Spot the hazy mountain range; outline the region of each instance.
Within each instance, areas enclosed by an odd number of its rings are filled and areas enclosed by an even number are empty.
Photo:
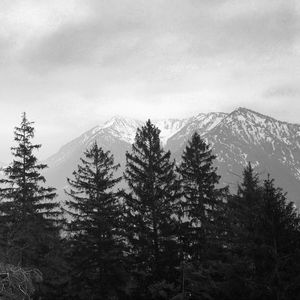
[[[200,113],[193,117],[185,119],[169,119],[152,121],[161,131],[161,141],[165,149],[170,150],[174,158],[179,161],[187,141],[194,132],[198,131],[204,139],[210,143],[217,158],[215,162],[222,177],[222,183],[229,185],[231,189],[235,190],[240,179],[243,168],[250,160],[264,179],[269,172],[276,180],[276,184],[288,192],[288,198],[294,201],[300,207],[300,125],[287,123],[245,108],[239,108],[228,114],[219,112],[207,113]],[[66,177],[70,177],[76,168],[83,151],[96,140],[100,146],[106,150],[111,150],[115,157],[115,161],[122,164],[118,176],[123,173],[125,162],[125,153],[130,150],[135,137],[136,129],[144,124],[143,121],[116,116],[102,125],[93,128],[65,145],[55,154],[45,161],[49,167],[46,172],[47,182],[57,188],[62,200],[64,196],[63,189],[67,186]]]

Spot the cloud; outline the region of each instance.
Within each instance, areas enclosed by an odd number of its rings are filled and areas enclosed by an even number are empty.
[[[44,129],[44,141],[51,130],[51,124],[55,123],[53,136],[59,132],[61,137],[54,140],[63,141],[68,135],[72,137],[116,113],[136,117],[186,117],[201,111],[223,110],[229,111],[240,104],[279,117],[285,101],[291,104],[299,95],[299,87],[300,37],[299,33],[300,7],[299,0],[253,0],[249,1],[231,0],[109,0],[3,0],[0,4],[0,102],[5,119],[0,122],[3,133],[8,120],[15,120],[14,115],[26,110]],[[298,117],[294,112],[284,112],[284,119],[295,121]]]
[[[264,96],[264,97],[269,98],[296,98],[300,96],[300,89],[299,85],[284,85],[280,86],[275,86],[265,91]]]
[[[85,17],[78,18],[72,14],[65,22],[54,28],[50,25],[51,31],[44,31],[44,35],[40,36],[24,46],[24,50],[20,53],[20,60],[30,70],[51,72],[57,68],[73,68],[77,65],[85,65],[89,67],[93,65],[117,67],[119,72],[121,67],[127,68],[129,63],[134,66],[145,66],[144,72],[148,73],[148,64],[144,61],[151,62],[153,68],[174,65],[183,58],[188,59],[187,63],[196,65],[199,59],[203,60],[213,58],[226,60],[231,59],[255,59],[264,56],[275,56],[292,51],[293,47],[299,34],[299,14],[295,8],[294,1],[250,1],[242,5],[240,1],[156,1],[95,1],[85,1],[87,8]]]

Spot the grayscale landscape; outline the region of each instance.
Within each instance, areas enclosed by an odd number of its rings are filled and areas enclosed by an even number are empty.
[[[7,300],[300,300],[300,0],[1,0],[0,6],[0,299]]]

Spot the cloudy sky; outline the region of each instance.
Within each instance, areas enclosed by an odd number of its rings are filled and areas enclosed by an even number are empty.
[[[36,141],[44,144],[40,156],[44,158],[56,151],[61,145],[85,131],[117,114],[142,119],[149,118],[179,118],[191,116],[200,112],[219,111],[229,112],[239,106],[244,106],[290,122],[300,123],[300,0],[63,0],[0,0],[0,161],[7,161],[13,138],[13,127],[19,123],[21,112],[26,111],[30,120],[36,121]]]

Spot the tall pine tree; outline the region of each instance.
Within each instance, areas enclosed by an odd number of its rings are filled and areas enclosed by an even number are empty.
[[[273,181],[269,176],[262,186],[250,163],[244,170],[242,182],[239,186],[237,195],[233,196],[228,204],[228,211],[231,222],[231,231],[228,237],[229,252],[231,252],[228,281],[226,287],[227,295],[232,299],[298,299],[300,295],[299,280],[300,256],[300,243],[299,216],[292,202],[288,203],[285,195],[280,188],[276,188]]]
[[[71,220],[68,227],[70,234],[69,240],[71,264],[71,279],[70,292],[69,296],[73,299],[112,299],[109,297],[116,297],[120,294],[124,281],[123,256],[122,219],[123,211],[119,201],[119,192],[114,191],[115,186],[120,180],[120,178],[114,178],[114,172],[118,169],[119,165],[114,164],[113,156],[108,152],[104,152],[95,142],[90,149],[86,150],[77,171],[73,172],[74,179],[68,179],[70,190],[66,192],[71,199],[67,202],[71,216]]]
[[[125,178],[129,186],[130,192],[126,195],[125,200],[127,211],[126,225],[128,230],[128,236],[133,256],[132,272],[135,273],[140,289],[139,299],[145,298],[150,300],[150,296],[147,293],[147,287],[152,284],[162,281],[171,282],[176,276],[175,268],[178,264],[178,253],[176,236],[178,227],[178,218],[175,217],[178,211],[178,199],[180,196],[179,183],[175,171],[174,163],[170,161],[170,152],[166,152],[162,149],[159,136],[160,130],[156,127],[148,120],[145,125],[138,129],[132,149],[132,153],[126,152],[126,163]]]
[[[182,213],[181,233],[182,255],[182,290],[181,294],[189,299],[188,294],[194,299],[209,297],[215,297],[215,288],[220,280],[218,270],[222,268],[221,261],[224,249],[225,228],[224,209],[225,201],[228,193],[228,189],[218,187],[220,176],[217,175],[214,163],[216,156],[212,154],[212,150],[196,131],[192,136],[183,152],[182,160],[177,170],[181,176],[183,195],[181,203]]]
[[[183,153],[181,162],[178,170],[181,176],[184,198],[182,202],[183,216],[188,220],[184,223],[186,238],[188,239],[187,248],[188,254],[194,262],[198,261],[200,262],[212,255],[213,249],[219,241],[220,235],[220,227],[222,227],[221,212],[223,205],[223,199],[226,195],[227,188],[217,188],[220,177],[216,174],[217,169],[213,164],[216,156],[212,154],[212,150],[208,144],[203,140],[197,132],[194,132]]]
[[[269,177],[264,181],[261,208],[261,213],[259,216],[259,223],[258,230],[260,242],[256,257],[256,281],[261,290],[258,295],[257,299],[264,297],[264,299],[298,299],[300,296],[299,276],[300,266],[300,219],[293,203],[287,201],[286,196],[281,189],[274,186],[274,180]]]
[[[243,172],[243,179],[242,183],[238,187],[237,197],[235,197],[233,202],[235,206],[235,220],[237,221],[236,225],[238,225],[235,229],[239,231],[238,235],[241,240],[239,245],[243,247],[239,250],[242,250],[246,254],[253,255],[253,246],[255,249],[256,245],[258,232],[258,225],[259,217],[261,212],[262,198],[262,188],[259,181],[259,176],[254,170],[250,162],[249,162],[247,168],[246,166]]]
[[[227,239],[229,269],[226,288],[229,298],[236,299],[252,299],[253,295],[257,289],[255,285],[256,263],[256,254],[259,243],[258,236],[258,231],[259,217],[261,213],[262,193],[262,189],[258,175],[254,170],[250,161],[243,171],[242,181],[238,186],[238,192],[230,198],[227,207],[227,217],[230,223]]]
[[[52,258],[59,240],[59,225],[60,209],[58,204],[55,200],[56,194],[54,188],[45,186],[45,178],[41,173],[47,166],[38,162],[33,152],[41,147],[41,145],[33,144],[34,132],[33,122],[29,122],[24,112],[20,126],[15,128],[15,140],[17,145],[11,148],[14,159],[10,166],[6,167],[4,171],[5,178],[0,180],[1,186],[0,192],[1,202],[1,222],[4,229],[2,244],[4,245],[5,253],[4,258],[7,262],[27,267],[35,267],[41,270],[45,280],[45,284],[50,284],[48,276],[52,277],[51,267],[49,262]]]

